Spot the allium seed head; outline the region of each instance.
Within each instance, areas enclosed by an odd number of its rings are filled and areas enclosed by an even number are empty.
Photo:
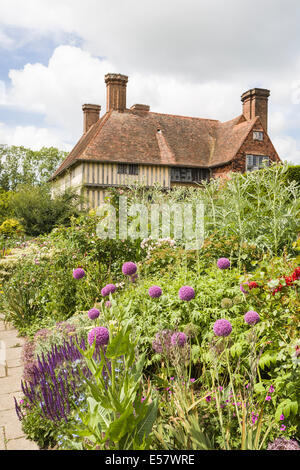
[[[109,295],[110,293],[114,293],[116,290],[116,286],[113,284],[110,284],[106,285],[103,289],[102,287],[101,293],[103,297],[105,297]]]
[[[216,336],[222,336],[224,337],[229,336],[232,330],[232,326],[230,322],[228,320],[224,319],[219,319],[214,323],[213,330]]]
[[[107,328],[103,327],[94,327],[88,334],[88,341],[90,345],[93,345],[95,337],[96,337],[96,346],[103,346],[109,343],[109,332]]]
[[[76,279],[80,279],[84,277],[85,276],[85,272],[82,268],[78,268],[73,270],[73,277]]]
[[[135,274],[137,270],[137,267],[135,263],[131,262],[125,262],[122,267],[122,271],[124,275],[126,275],[131,276]]]
[[[181,300],[188,301],[192,300],[195,296],[195,292],[193,288],[189,286],[182,286],[179,290],[179,297]]]
[[[171,340],[171,344],[174,346],[178,346],[182,347],[186,344],[187,340],[187,336],[182,332],[176,332],[172,335]]]
[[[217,262],[217,265],[219,269],[228,269],[230,267],[230,263],[229,259],[225,258],[219,258]]]
[[[250,311],[246,313],[244,317],[245,322],[249,324],[250,325],[254,325],[260,321],[260,317],[258,313],[254,311]]]
[[[148,292],[150,297],[155,298],[157,298],[161,296],[162,294],[162,289],[158,286],[155,285],[150,287]]]
[[[88,311],[88,317],[92,320],[93,320],[99,317],[100,313],[99,309],[93,308]]]

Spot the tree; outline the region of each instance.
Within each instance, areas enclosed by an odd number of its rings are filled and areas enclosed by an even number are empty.
[[[40,150],[36,151],[23,147],[0,145],[0,188],[7,190],[14,190],[20,185],[39,185],[47,182],[55,170],[67,155],[67,152],[61,151],[53,147],[48,148],[44,147]]]

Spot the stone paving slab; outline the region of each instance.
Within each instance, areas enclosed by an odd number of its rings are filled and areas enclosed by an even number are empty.
[[[18,376],[11,376],[9,377],[5,377],[0,379],[0,396],[3,395],[18,392],[21,390],[20,377]]]
[[[16,413],[11,410],[7,410],[5,411],[1,411],[0,414],[0,426],[4,426],[5,430],[5,435],[6,439],[13,439],[25,436],[22,430],[21,423],[18,418]]]
[[[19,377],[20,381],[23,375],[23,367],[21,366],[17,367],[8,367],[8,377]]]
[[[28,440],[23,437],[22,438],[9,440],[6,445],[7,446],[7,450],[39,450],[39,448],[36,443],[33,442]]]
[[[15,406],[14,397],[15,397],[17,401],[21,400],[23,396],[23,393],[21,392],[17,392],[10,394],[0,395],[0,412],[3,411],[10,410],[14,410],[15,413]]]
[[[26,439],[22,430],[21,422],[19,420],[15,411],[14,395],[18,401],[23,397],[21,390],[21,380],[23,373],[23,368],[21,358],[22,346],[26,340],[22,337],[18,337],[18,333],[11,325],[7,325],[0,319],[0,340],[5,342],[5,357],[7,365],[7,371],[1,366],[0,371],[0,450],[38,450],[38,446],[33,442]],[[7,376],[3,376],[3,371],[7,373]]]
[[[20,360],[22,351],[22,347],[17,347],[13,348],[7,348],[6,351],[6,358],[8,365],[10,362],[13,366],[14,365],[16,360]]]

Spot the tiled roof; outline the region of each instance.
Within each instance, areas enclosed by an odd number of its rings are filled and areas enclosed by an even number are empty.
[[[233,159],[258,118],[246,121],[244,117],[240,116],[230,121],[221,124],[221,121],[155,113],[147,111],[143,112],[135,109],[126,109],[123,113],[113,110],[107,113],[85,133],[51,178],[55,177],[78,161],[121,162],[159,165],[200,167],[204,168],[221,165]]]

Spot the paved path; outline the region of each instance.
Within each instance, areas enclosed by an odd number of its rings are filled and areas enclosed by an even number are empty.
[[[23,370],[21,359],[21,352],[24,339],[17,336],[17,331],[9,326],[5,326],[4,322],[0,320],[0,411],[0,450],[39,450],[38,446],[33,442],[26,439],[21,428],[21,423],[18,419],[15,410],[14,395],[18,401],[22,396],[20,383]],[[5,347],[6,367],[2,364],[1,357],[3,360],[3,347]]]

